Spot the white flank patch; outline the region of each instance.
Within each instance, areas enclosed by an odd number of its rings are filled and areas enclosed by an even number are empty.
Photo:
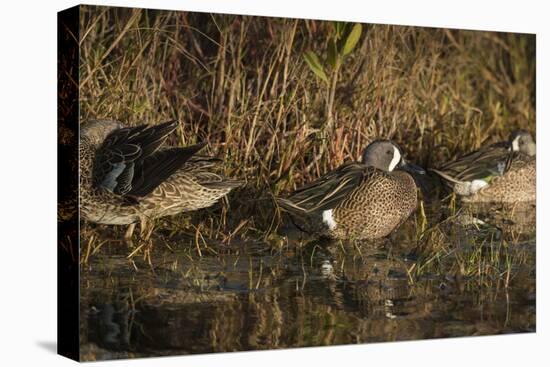
[[[488,185],[488,184],[486,181],[482,180],[473,180],[470,185],[470,190],[471,194],[475,194],[476,193],[482,188]]]
[[[520,136],[517,136],[512,142],[512,151],[516,151],[515,152],[519,151],[519,142]]]
[[[394,169],[400,161],[401,159],[401,155],[399,151],[395,146],[394,149],[394,153],[391,163],[390,161],[389,170],[390,172],[394,170]]]
[[[330,210],[324,210],[322,213],[322,217],[323,221],[328,227],[331,230],[335,229],[337,225],[333,217],[333,213],[332,209],[328,209]]]

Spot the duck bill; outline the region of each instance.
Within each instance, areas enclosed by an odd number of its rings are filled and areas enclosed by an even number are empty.
[[[408,162],[406,160],[402,159],[401,163],[398,167],[403,170],[412,174],[419,174],[423,175],[427,172],[421,167]]]

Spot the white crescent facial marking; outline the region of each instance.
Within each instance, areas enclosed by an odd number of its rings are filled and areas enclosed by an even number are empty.
[[[390,172],[394,170],[394,169],[400,161],[401,159],[401,155],[399,151],[395,146],[394,148],[394,152],[393,157],[388,168],[388,169]]]
[[[519,142],[520,136],[517,136],[512,142],[512,151],[516,151],[515,152],[519,151]]]
[[[322,213],[322,217],[323,223],[325,223],[328,227],[331,230],[335,229],[337,224],[336,223],[334,220],[333,215],[332,209],[328,209],[330,210],[324,210]]]

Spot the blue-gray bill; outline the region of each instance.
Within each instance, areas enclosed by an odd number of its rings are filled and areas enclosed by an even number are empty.
[[[425,175],[426,171],[421,167],[414,164],[408,162],[404,159],[402,159],[399,168],[410,173],[414,175],[417,174]]]

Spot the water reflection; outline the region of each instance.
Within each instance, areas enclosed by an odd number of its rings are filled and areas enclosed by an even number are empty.
[[[534,207],[521,215],[491,223],[482,211],[463,210],[456,215],[440,215],[437,209],[429,215],[425,231],[419,233],[421,218],[415,216],[397,233],[378,243],[348,243],[319,241],[301,242],[290,233],[286,246],[274,246],[267,242],[234,242],[230,245],[209,244],[210,251],[198,255],[193,244],[182,240],[169,244],[173,251],[155,251],[153,258],[154,272],[138,258],[133,265],[124,257],[127,252],[119,243],[107,243],[82,269],[81,340],[82,358],[88,360],[178,354],[217,352],[404,340],[535,331],[535,252]],[[465,223],[459,215],[468,215],[483,221],[483,225]],[[441,216],[453,219],[441,221]]]

